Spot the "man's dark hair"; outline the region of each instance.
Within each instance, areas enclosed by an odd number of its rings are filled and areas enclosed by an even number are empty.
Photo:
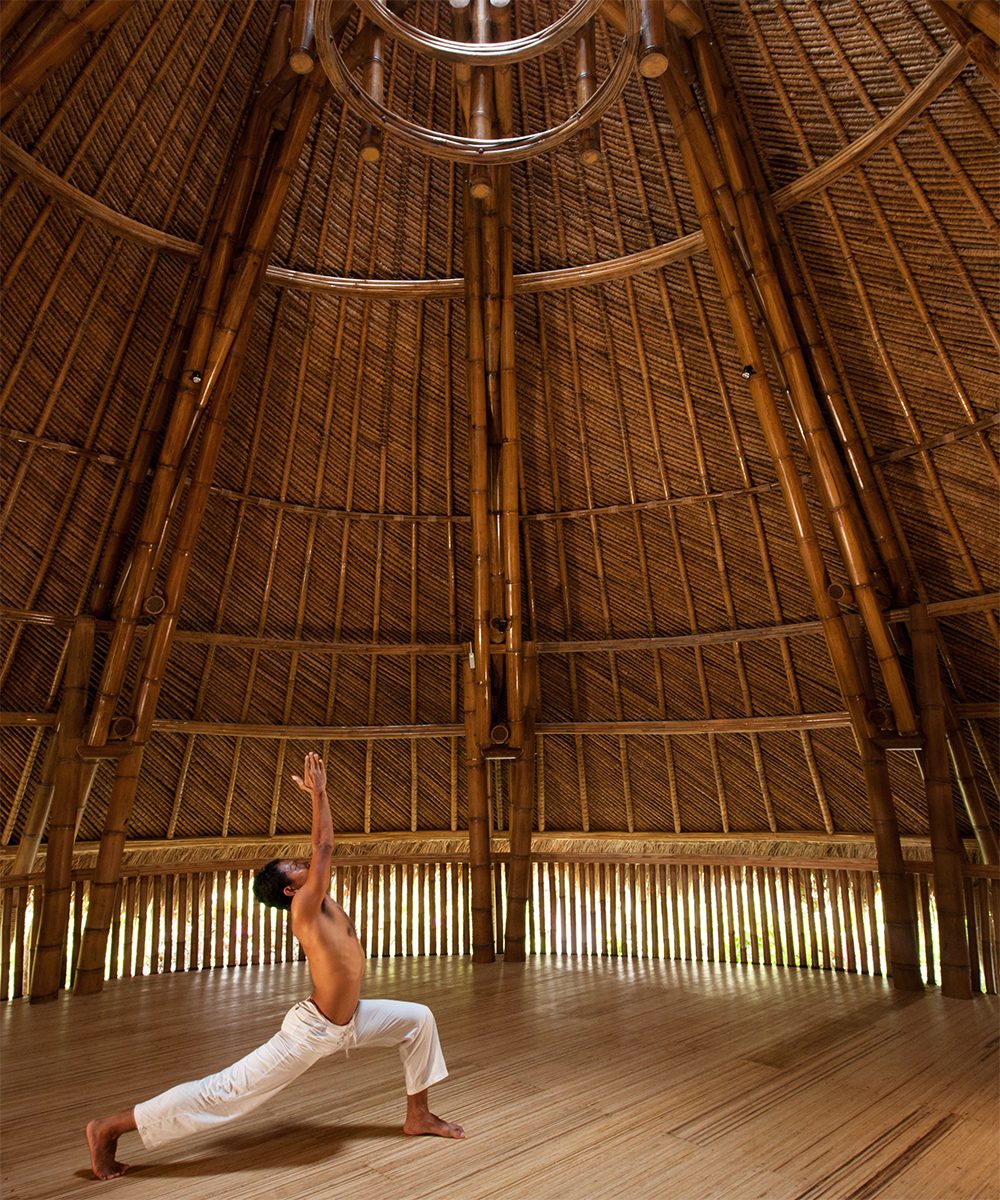
[[[282,864],[283,860],[275,859],[268,863],[256,873],[253,884],[254,895],[263,904],[285,910],[289,910],[291,906],[291,897],[285,894],[284,889],[288,884]]]

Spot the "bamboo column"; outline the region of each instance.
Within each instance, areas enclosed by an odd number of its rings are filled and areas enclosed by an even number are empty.
[[[970,952],[967,933],[963,868],[963,851],[956,824],[949,767],[943,698],[934,625],[923,602],[910,606],[910,627],[917,689],[924,740],[923,759],[940,942],[941,982],[942,994],[953,998],[971,999]]]
[[[16,105],[39,87],[48,73],[65,63],[86,42],[87,38],[128,12],[133,0],[95,0],[76,15],[68,18],[55,35],[42,46],[30,48],[27,54],[8,66],[0,90],[0,118],[5,117]]]
[[[854,595],[882,673],[900,733],[913,733],[916,728],[916,714],[870,571],[874,555],[861,525],[855,501],[822,413],[785,296],[746,159],[746,147],[738,136],[713,46],[704,33],[691,41],[735,203],[751,279],[756,287],[763,321],[775,347],[774,364],[787,383],[787,389],[816,485],[829,519]]]
[[[524,962],[526,957],[525,933],[527,900],[531,873],[531,849],[534,807],[536,763],[534,721],[538,698],[537,657],[529,644],[525,661],[524,716],[521,734],[521,754],[511,765],[510,853],[507,880],[507,910],[504,943],[504,961],[509,962]]]
[[[795,466],[747,305],[741,290],[739,269],[731,256],[713,194],[685,124],[685,115],[696,116],[695,101],[671,68],[661,79],[662,92],[678,137],[706,241],[741,358],[750,369],[748,387],[775,467],[804,569],[859,748],[870,806],[884,898],[890,966],[895,988],[914,990],[921,988],[913,895],[904,867],[884,750],[875,744],[867,716],[864,686],[838,604],[829,594],[829,583],[802,483]]]
[[[76,619],[70,636],[60,708],[60,720],[56,741],[52,810],[48,829],[43,900],[32,973],[31,1002],[36,1003],[56,999],[62,982],[61,975],[70,913],[72,860],[76,825],[77,801],[83,764],[77,753],[82,736],[96,625],[93,619],[85,616]]]
[[[135,729],[130,753],[120,760],[99,851],[86,927],[82,943],[75,991],[81,995],[102,988],[104,957],[127,828],[135,797],[144,746],[149,737],[185,589],[187,577],[225,429],[229,406],[238,380],[244,347],[251,331],[256,302],[264,279],[267,258],[277,230],[279,215],[305,139],[315,117],[323,93],[318,82],[312,75],[303,84],[291,119],[272,162],[246,238],[244,250],[218,324],[234,335],[227,340],[202,436],[165,582],[164,606],[147,640],[134,709]],[[247,262],[253,265],[254,276],[247,282]]]
[[[468,787],[470,876],[472,919],[472,963],[494,962],[495,958],[489,815],[486,765],[476,727],[476,704],[479,692],[471,667],[466,663],[463,669],[463,699],[464,703],[466,759]]]

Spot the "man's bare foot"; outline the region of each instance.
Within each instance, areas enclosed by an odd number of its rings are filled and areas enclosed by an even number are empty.
[[[86,1127],[86,1135],[90,1151],[93,1173],[96,1179],[107,1180],[119,1177],[127,1171],[129,1165],[118,1161],[115,1157],[119,1133],[117,1123],[114,1118],[92,1119]]]
[[[445,1121],[428,1111],[408,1113],[403,1129],[404,1133],[410,1136],[417,1136],[426,1135],[457,1139],[465,1139],[465,1130],[459,1125]]]

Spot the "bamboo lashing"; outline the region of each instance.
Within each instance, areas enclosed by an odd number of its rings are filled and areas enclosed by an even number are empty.
[[[28,54],[7,66],[0,88],[0,118],[5,117],[15,106],[38,88],[48,73],[65,63],[86,41],[89,36],[98,32],[112,22],[127,15],[132,0],[93,0],[80,13],[67,18],[57,33],[40,47],[29,49]]]
[[[924,605],[913,604],[910,628],[924,742],[923,759],[941,947],[942,994],[955,998],[969,998],[971,994],[969,945],[966,928],[967,913],[962,876],[962,850],[957,831],[950,776],[943,701],[934,627]]]
[[[72,856],[76,825],[77,805],[83,764],[77,754],[83,731],[88,686],[94,647],[95,627],[92,618],[79,617],[70,636],[56,744],[52,803],[47,835],[44,894],[32,969],[31,1003],[54,1000],[58,995],[62,979],[61,967],[65,950],[70,911]]]

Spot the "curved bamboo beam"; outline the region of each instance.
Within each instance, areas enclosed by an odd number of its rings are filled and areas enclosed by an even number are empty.
[[[829,187],[876,153],[924,112],[958,77],[970,60],[966,49],[958,45],[946,54],[900,105],[853,143],[798,179],[775,192],[772,197],[778,212],[788,211]],[[515,293],[545,292],[611,282],[684,260],[705,250],[704,235],[699,231],[657,246],[610,260],[515,275]],[[201,246],[123,216],[60,179],[7,137],[0,133],[0,149],[11,168],[31,178],[48,194],[56,197],[86,217],[116,233],[174,253],[196,257]],[[457,277],[438,279],[381,279],[338,277],[269,266],[266,281],[277,286],[342,295],[359,295],[411,300],[462,294],[463,280]]]

